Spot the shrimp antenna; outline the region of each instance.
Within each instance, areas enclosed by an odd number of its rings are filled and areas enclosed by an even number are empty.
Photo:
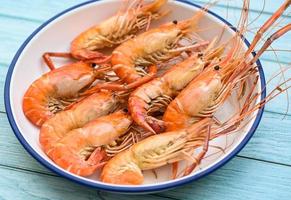
[[[255,36],[255,37],[252,42],[248,50],[245,55],[247,55],[251,52],[252,52],[256,45],[260,40],[263,35],[273,24],[283,13],[286,9],[290,6],[291,0],[286,0],[275,13],[275,14],[270,17],[259,30]]]

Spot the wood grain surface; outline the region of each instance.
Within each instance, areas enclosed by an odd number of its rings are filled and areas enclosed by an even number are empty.
[[[253,137],[243,150],[227,164],[213,173],[197,181],[175,189],[155,194],[143,195],[124,195],[108,193],[85,187],[62,178],[42,166],[27,153],[15,137],[6,117],[4,102],[4,83],[9,64],[17,50],[25,39],[40,25],[45,21],[63,10],[83,2],[82,0],[22,0],[18,1],[0,0],[0,111],[0,199],[11,200],[25,199],[34,200],[41,199],[45,200],[50,199],[58,200],[65,199],[75,200],[96,199],[106,199],[110,200],[117,199],[137,199],[141,200],[150,199],[154,200],[173,199],[183,199],[195,200],[206,199],[210,200],[215,199],[291,199],[291,119],[290,112],[286,113],[287,107],[286,95],[281,96],[266,106],[266,110],[259,126]],[[265,7],[263,11],[264,0],[251,0],[250,18],[254,19],[260,14],[260,18],[253,23],[252,27],[259,27],[275,10],[284,1],[280,0],[265,0]],[[290,52],[278,52],[278,57],[270,51],[265,53],[261,60],[267,79],[279,70],[279,65],[283,68],[290,65]],[[226,18],[235,25],[238,19],[242,0],[221,0],[211,10]],[[290,33],[272,45],[274,49],[291,49]],[[290,22],[290,9],[288,9],[278,27]],[[192,2],[202,5],[208,2],[200,0]],[[249,32],[246,37],[250,40],[254,34]],[[276,82],[268,85],[268,89],[275,87]]]

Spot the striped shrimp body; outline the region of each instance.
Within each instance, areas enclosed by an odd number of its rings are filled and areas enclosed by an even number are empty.
[[[104,165],[107,159],[106,153],[103,147],[113,141],[127,132],[132,122],[131,117],[126,113],[122,111],[118,111],[110,115],[100,117],[88,123],[84,126],[73,130],[68,132],[64,137],[57,141],[51,149],[47,152],[49,157],[58,165],[68,171],[81,176],[87,176],[92,174],[99,168]]]
[[[54,67],[50,60],[50,57],[73,57],[79,60],[94,63],[100,63],[109,61],[111,56],[107,56],[98,51],[107,47],[113,47],[118,45],[129,39],[134,37],[141,30],[146,29],[149,25],[151,20],[155,20],[161,18],[165,13],[160,12],[161,7],[167,3],[167,0],[154,0],[153,2],[144,5],[142,1],[138,1],[134,0],[133,2],[129,2],[128,8],[121,10],[116,14],[97,25],[92,27],[78,35],[71,43],[71,48],[70,53],[57,53],[49,52],[45,53],[43,57],[48,64],[52,67]]]
[[[33,82],[24,95],[22,108],[25,115],[33,124],[37,126],[41,126],[46,120],[53,116],[58,112],[65,109],[66,107],[80,98],[80,93],[91,85],[98,78],[102,79],[104,75],[103,73],[100,73],[88,64],[81,62],[76,62],[78,63],[69,64],[59,68],[51,71],[41,76],[40,78]]]
[[[214,69],[207,70],[201,74],[196,78],[169,104],[163,117],[164,124],[166,127],[167,131],[176,130],[187,127],[205,117],[210,117],[217,107],[224,99],[221,91],[223,87],[222,78],[218,68]]]
[[[165,108],[178,93],[196,76],[201,73],[205,65],[203,61],[195,55],[190,57],[184,61],[174,66],[166,72],[163,76],[156,78],[149,82],[141,86],[131,93],[129,98],[128,105],[130,112],[135,122],[139,125],[152,132],[153,133],[157,132],[161,132],[158,120],[148,115],[156,111],[160,111]]]
[[[209,64],[210,61],[220,56],[223,51],[223,48],[218,48],[210,54],[208,54],[208,49],[215,45],[217,39],[214,39],[204,51],[196,54],[194,54],[183,61],[170,68],[165,74],[160,77],[156,78],[149,82],[141,86],[131,93],[129,98],[128,107],[133,118],[136,123],[152,133],[158,133],[162,132],[164,127],[160,120],[158,120],[150,115],[157,111],[163,112],[170,102],[179,94],[181,90],[185,88],[189,82],[201,73],[205,67]]]
[[[83,127],[87,123],[97,118],[108,114],[112,112],[119,106],[120,100],[115,95],[110,92],[106,92],[102,92],[96,93],[90,96],[75,104],[68,110],[63,111],[58,113],[54,116],[46,121],[42,126],[40,130],[39,140],[42,147],[45,153],[49,155],[49,153],[57,143],[61,139],[68,134],[71,130]]]
[[[191,32],[194,32],[199,19],[204,15],[204,11],[201,10],[191,18],[180,22],[174,21],[143,33],[134,38],[123,43],[113,51],[111,61],[114,71],[119,78],[124,81],[125,85],[105,85],[106,89],[121,90],[131,89],[147,82],[153,78],[157,71],[157,64],[170,59],[179,55],[183,52],[190,49],[200,49],[200,48],[208,45],[208,41],[203,41],[199,43],[185,47],[179,47],[179,42],[184,39],[190,36]],[[148,68],[148,72],[146,72],[146,68]]]
[[[129,149],[118,154],[109,161],[104,167],[101,174],[101,181],[108,183],[130,185],[135,185],[142,184],[144,179],[142,172],[142,170],[156,169],[156,168],[182,160],[184,160],[186,156],[188,160],[194,149],[203,144],[209,137],[209,133],[206,128],[211,123],[211,119],[205,119],[185,130],[174,131],[152,136],[141,141],[135,144]],[[205,151],[202,151],[200,157],[202,158]],[[186,170],[186,174],[190,173],[190,171]],[[200,159],[198,158],[196,162],[199,162]],[[191,161],[195,160],[194,157]]]
[[[287,0],[263,26],[255,37],[248,50],[243,54],[241,53],[240,46],[241,39],[238,33],[234,39],[236,42],[232,48],[222,60],[214,65],[194,79],[188,85],[169,105],[163,117],[164,124],[167,128],[167,131],[179,130],[179,129],[188,127],[189,125],[198,121],[206,117],[212,117],[221,104],[224,103],[227,98],[231,93],[231,92],[238,84],[243,82],[248,76],[256,74],[256,66],[253,65],[262,54],[272,43],[274,41],[291,30],[291,24],[286,25],[278,30],[269,37],[262,46],[257,53],[256,56],[249,60],[246,60],[253,49],[260,40],[259,39],[262,35],[288,7],[291,1]],[[243,28],[242,30],[239,32],[243,32]],[[254,94],[250,94],[251,97]],[[265,104],[262,103],[261,106]]]

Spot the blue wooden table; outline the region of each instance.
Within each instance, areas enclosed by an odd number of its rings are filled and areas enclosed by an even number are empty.
[[[286,114],[286,95],[280,97],[268,105],[260,125],[254,136],[249,143],[239,154],[223,167],[210,175],[192,183],[179,188],[164,192],[155,194],[136,196],[119,195],[102,192],[73,183],[60,177],[46,169],[34,160],[24,149],[16,139],[9,125],[6,117],[3,99],[3,90],[6,73],[13,56],[21,44],[30,33],[46,20],[61,11],[76,4],[80,3],[84,0],[22,0],[16,1],[0,0],[0,118],[0,199],[55,199],[69,199],[73,200],[88,199],[153,199],[159,200],[166,199],[282,199],[291,199],[291,119],[290,112]],[[290,52],[280,50],[277,57],[272,52],[268,52],[261,58],[267,78],[271,76],[278,68],[278,63],[283,67],[290,64]],[[222,1],[212,10],[223,16],[227,15],[228,20],[233,23],[238,19],[240,1]],[[260,17],[252,26],[257,28],[283,1],[266,0],[265,8]],[[288,34],[273,45],[274,49],[291,49],[290,38]],[[254,0],[251,4],[251,18],[256,18],[263,6],[263,0]],[[290,8],[283,17],[281,24],[290,22]],[[253,37],[250,32],[248,38]],[[202,5],[202,2],[195,2]]]

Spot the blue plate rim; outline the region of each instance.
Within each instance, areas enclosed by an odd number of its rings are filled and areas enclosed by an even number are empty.
[[[70,11],[83,6],[96,2],[101,0],[91,0],[71,7],[63,11],[51,18],[45,22],[34,31],[24,42],[20,47],[14,57],[9,67],[6,78],[5,82],[4,95],[5,106],[7,117],[15,135],[26,150],[27,152],[45,167],[61,176],[80,184],[103,190],[114,192],[125,193],[149,193],[156,192],[169,189],[180,186],[206,176],[221,167],[233,158],[237,154],[241,151],[241,150],[248,142],[253,135],[257,128],[261,120],[264,110],[264,106],[259,110],[255,120],[251,128],[244,139],[242,141],[233,151],[222,160],[206,170],[198,173],[192,176],[187,177],[183,179],[168,183],[162,183],[157,185],[143,186],[134,187],[122,186],[106,185],[99,183],[93,182],[79,178],[61,170],[52,165],[40,156],[29,144],[22,135],[17,126],[12,112],[10,101],[10,87],[11,79],[15,65],[17,62],[19,57],[24,49],[33,37],[51,22]],[[266,97],[266,92],[265,88],[266,84],[264,72],[261,63],[259,59],[256,64],[257,64],[260,76],[262,94],[261,95],[261,100]],[[213,12],[208,10],[207,12],[221,21],[230,27],[234,31],[236,31],[236,28],[226,20]],[[175,0],[177,1],[198,8],[202,7],[186,0]],[[247,46],[251,45],[246,38],[242,38]]]

